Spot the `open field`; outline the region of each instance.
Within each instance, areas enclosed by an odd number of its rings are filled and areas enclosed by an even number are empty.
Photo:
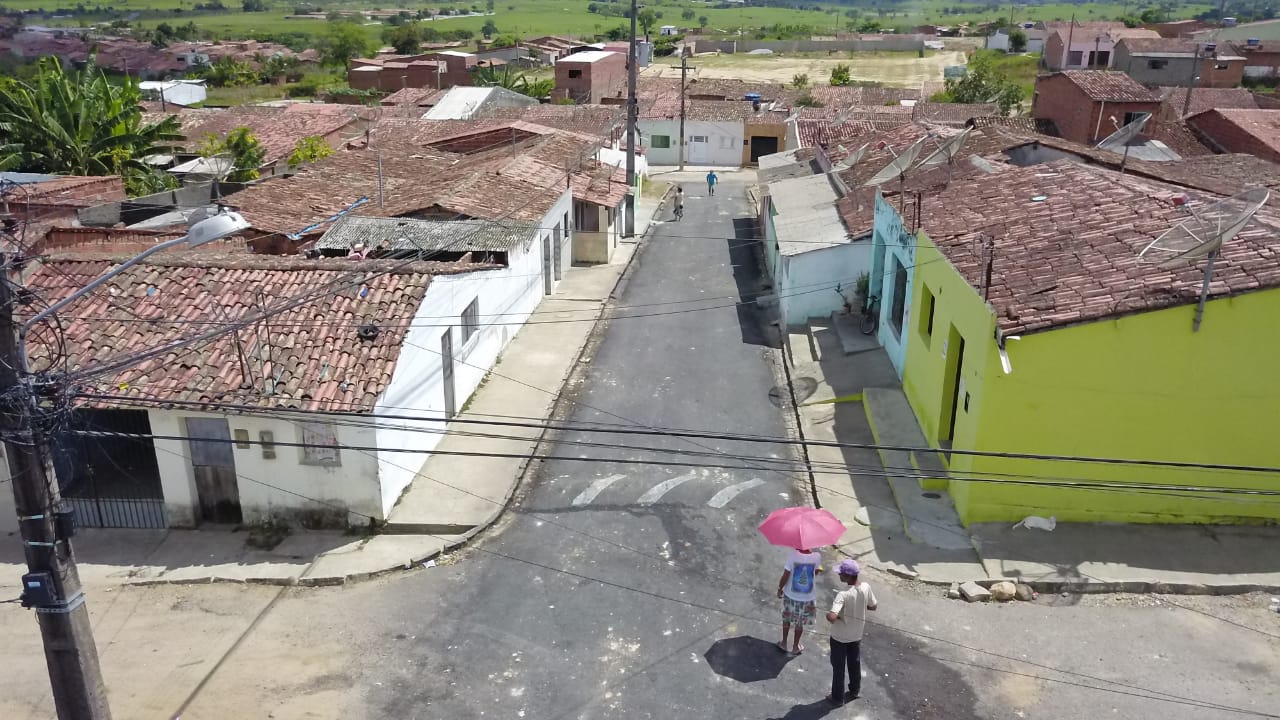
[[[922,0],[877,8],[821,3],[823,11],[768,7],[711,8],[708,4],[686,0],[648,0],[645,5],[661,15],[657,25],[695,26],[698,17],[707,16],[710,30],[731,34],[742,31],[748,34],[775,25],[807,25],[816,34],[836,32],[855,20],[875,20],[884,27],[909,32],[915,25],[973,23],[1010,16],[1011,6],[950,3],[939,0]],[[239,0],[223,0],[229,10],[215,13],[192,11],[192,0],[123,0],[108,4],[82,3],[90,8],[114,9],[118,13],[54,19],[30,19],[30,23],[74,25],[136,14],[135,24],[145,27],[194,19],[202,29],[222,38],[292,34],[315,39],[324,31],[325,21],[286,18],[300,2],[269,2],[267,12],[241,13]],[[501,32],[530,36],[550,34],[592,36],[623,25],[626,19],[587,12],[588,0],[498,0],[492,18]],[[1081,20],[1108,20],[1141,7],[1137,4],[1097,3],[1079,5],[1057,4],[1018,6],[1013,15],[1015,21],[1067,20],[1074,14]],[[23,10],[42,8],[47,12],[75,9],[81,0],[0,0],[5,8]],[[430,23],[440,29],[467,29],[478,33],[488,17],[445,17]],[[388,6],[372,1],[333,3],[320,0],[316,6],[347,10]],[[465,7],[469,4],[408,2],[394,4],[410,10],[444,6]],[[1209,7],[1203,3],[1178,6],[1176,16],[1189,17]],[[371,38],[379,38],[384,25],[375,22],[365,26]],[[685,8],[695,12],[695,21],[681,18]],[[961,14],[945,14],[948,8],[963,8]],[[608,0],[597,0],[600,5],[609,6]]]
[[[790,83],[796,74],[806,73],[813,84],[824,84],[829,77],[832,68],[841,63],[851,66],[853,80],[876,82],[891,86],[918,87],[924,81],[942,81],[944,66],[964,64],[965,53],[954,51],[942,51],[920,58],[914,53],[845,53],[835,56],[750,55],[746,54],[706,55],[693,58],[690,64],[696,67],[695,77],[722,78]],[[656,63],[644,71],[646,75],[679,77],[679,65],[674,63]]]

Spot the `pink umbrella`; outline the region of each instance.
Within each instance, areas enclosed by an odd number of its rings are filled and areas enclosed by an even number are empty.
[[[812,549],[834,544],[843,534],[847,528],[828,510],[805,507],[787,507],[772,512],[759,526],[759,531],[773,545],[802,549]]]

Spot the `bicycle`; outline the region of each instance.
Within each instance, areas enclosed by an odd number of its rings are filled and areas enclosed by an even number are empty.
[[[871,335],[875,333],[878,328],[879,318],[879,299],[873,295],[867,298],[864,302],[860,320],[860,329],[863,335]]]

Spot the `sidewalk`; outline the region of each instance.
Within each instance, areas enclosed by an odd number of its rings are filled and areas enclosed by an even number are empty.
[[[1280,590],[1280,555],[1274,552],[1280,529],[1266,527],[1060,524],[1051,532],[1012,527],[1013,523],[961,525],[945,488],[946,470],[937,454],[808,446],[808,455],[815,466],[816,503],[840,517],[849,528],[839,549],[875,568],[931,584],[1008,579],[1029,584],[1040,592],[1155,592],[1209,594]],[[788,353],[793,387],[812,394],[798,398],[801,430],[805,439],[916,447],[928,446],[885,352],[839,319],[812,319],[807,328],[790,328]],[[858,474],[821,469],[829,462],[860,469]],[[939,477],[940,481],[918,480],[919,475]]]
[[[82,529],[74,541],[80,575],[87,588],[132,584],[236,582],[282,585],[338,585],[417,565],[459,546],[497,520],[522,478],[528,459],[432,455],[393,509],[382,534],[360,537],[340,532],[295,531],[269,552],[247,546],[247,533],[212,530],[160,530]],[[466,404],[460,417],[496,414],[549,419],[559,395],[594,330],[596,322],[525,324],[504,350],[494,368]],[[601,313],[666,199],[641,195],[637,213],[636,238],[621,241],[610,264],[569,268],[557,290],[538,305],[536,311],[544,314],[572,310],[580,318],[585,307]],[[437,448],[444,450],[531,455],[542,437],[539,430],[506,427],[501,434],[518,438],[510,441],[446,434]],[[0,600],[18,596],[25,565],[17,536],[0,543]],[[458,479],[465,478],[465,491],[457,489]]]

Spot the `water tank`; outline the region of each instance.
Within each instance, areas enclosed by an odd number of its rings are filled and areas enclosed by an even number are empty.
[[[1252,48],[1256,48],[1260,46],[1260,42],[1259,38],[1248,38],[1246,42],[1247,43],[1247,47]]]
[[[762,98],[761,94],[755,92],[745,93],[744,99],[748,101],[755,102],[759,102]]]
[[[1227,27],[1233,27],[1237,25],[1237,19],[1234,17],[1223,17],[1222,20],[1222,26]]]

